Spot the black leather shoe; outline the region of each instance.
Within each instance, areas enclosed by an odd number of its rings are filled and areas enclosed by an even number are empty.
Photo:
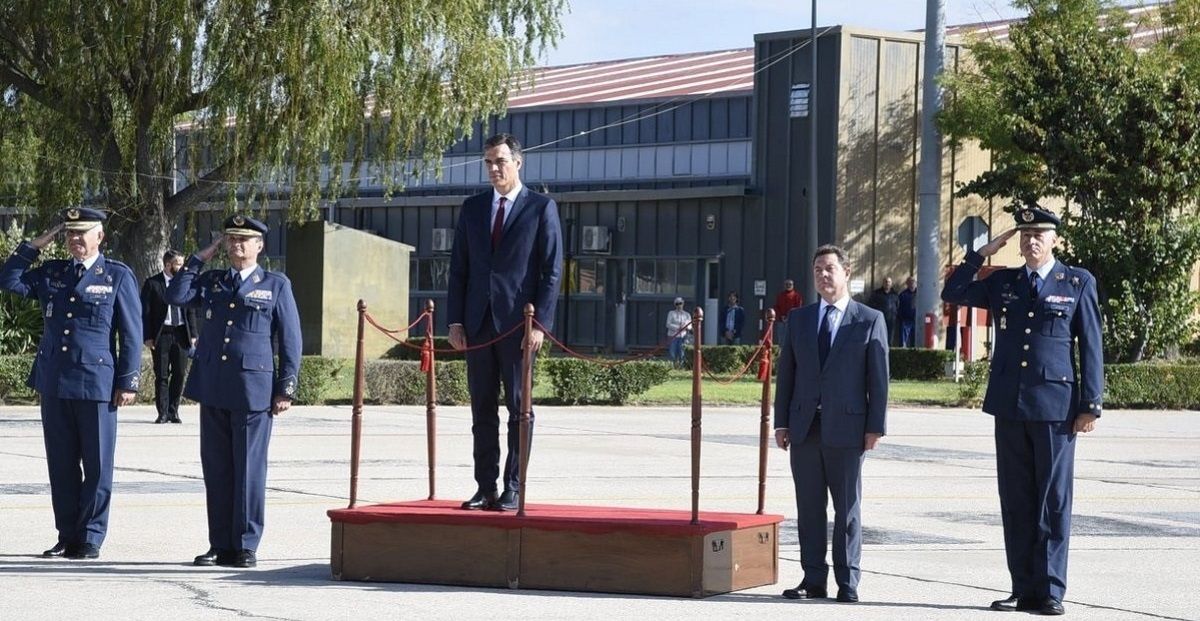
[[[179,424],[182,422],[180,418],[176,416],[169,419],[169,423]]]
[[[234,553],[232,561],[228,566],[239,568],[249,568],[256,567],[256,557],[255,552],[248,550],[239,550]]]
[[[154,424],[162,424],[167,422],[167,419],[161,416],[159,416],[154,422]]]
[[[857,592],[843,589],[839,589],[836,598],[836,602],[847,603],[857,603],[859,599]]]
[[[481,510],[489,507],[497,501],[496,491],[486,492],[479,490],[470,499],[462,503],[461,508],[467,510]]]
[[[196,566],[213,566],[217,564],[217,560],[219,556],[219,551],[215,548],[211,548],[204,553],[195,557],[193,563]]]
[[[100,555],[100,547],[93,544],[83,543],[68,547],[65,554],[65,558],[76,560],[85,559],[97,559]]]
[[[66,543],[58,542],[51,548],[44,551],[41,556],[45,558],[56,558],[64,556],[69,546]]]
[[[514,511],[518,509],[519,505],[519,493],[514,491],[506,490],[488,508],[494,511]]]
[[[784,598],[796,600],[801,599],[823,599],[828,597],[826,589],[811,586],[801,583],[794,588],[784,590],[782,594]]]
[[[1053,597],[1047,597],[1041,600],[1040,605],[1037,610],[1038,614],[1048,616],[1059,616],[1065,614],[1065,610],[1060,600]]]
[[[997,611],[1013,612],[1017,611],[1020,599],[1017,595],[1011,595],[1007,598],[993,601],[990,606],[991,609]]]

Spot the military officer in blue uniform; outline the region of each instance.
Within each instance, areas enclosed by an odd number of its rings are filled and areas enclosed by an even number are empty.
[[[992,609],[1029,611],[1046,615],[1062,615],[1071,520],[1074,452],[1077,434],[1092,431],[1102,411],[1103,367],[1100,312],[1095,279],[1087,270],[1058,262],[1053,255],[1060,220],[1050,212],[1033,205],[1015,211],[1016,227],[1005,232],[976,252],[971,251],[949,277],[941,294],[945,302],[989,309],[995,330],[989,382],[982,410],[994,416],[998,482],[1007,562],[1012,581],[1011,597],[993,602]],[[980,281],[974,278],[984,262],[1018,233],[1025,266],[998,270]]]
[[[210,549],[193,560],[196,566],[254,567],[264,524],[268,448],[274,416],[287,411],[296,393],[301,355],[301,338],[299,318],[290,280],[281,273],[265,271],[256,264],[268,226],[251,218],[236,214],[224,221],[224,235],[190,258],[167,289],[166,303],[197,308],[204,317],[184,395],[200,404],[201,456],[205,484]],[[201,271],[223,242],[232,268]],[[278,342],[278,367],[273,360],[273,342]]]
[[[44,320],[44,330],[27,384],[39,392],[42,422],[54,515],[59,540],[43,556],[76,559],[97,558],[106,535],[112,486],[118,407],[132,404],[139,388],[142,325],[137,280],[130,268],[99,253],[99,247],[104,238],[104,212],[87,208],[70,208],[61,213],[62,223],[35,239],[22,243],[0,269],[0,289],[39,301]],[[48,260],[33,268],[41,251],[63,229],[71,260]]]

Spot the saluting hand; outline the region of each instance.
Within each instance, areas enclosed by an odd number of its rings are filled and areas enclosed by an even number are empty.
[[[1008,240],[1017,233],[1017,229],[1012,228],[1002,233],[978,250],[978,254],[985,258],[994,255],[1007,244]]]
[[[197,255],[202,261],[206,262],[210,261],[217,251],[223,239],[223,235],[217,235],[210,245],[198,252]]]
[[[30,241],[31,245],[40,250],[50,244],[58,233],[63,230],[63,224],[60,223],[45,232],[40,236]]]

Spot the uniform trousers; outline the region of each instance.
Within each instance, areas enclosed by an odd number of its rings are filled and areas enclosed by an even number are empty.
[[[270,410],[248,412],[221,409],[201,404],[200,420],[202,469],[205,483],[210,546],[218,550],[243,550],[256,551],[261,538],[265,521],[265,501],[268,451],[273,421]]]
[[[116,441],[117,411],[112,403],[86,400],[66,399],[43,395],[41,399],[41,415],[55,524],[60,542],[68,545],[87,543],[98,547],[103,544],[107,529],[113,478],[113,461]]]
[[[1053,597],[1062,601],[1065,594],[1072,504],[1075,437],[1072,420],[1057,422],[1021,421],[995,416],[995,432],[998,482],[1007,561],[1012,581],[1012,593],[1020,597],[1035,598]]]

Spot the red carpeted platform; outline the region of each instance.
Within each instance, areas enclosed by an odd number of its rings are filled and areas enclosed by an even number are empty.
[[[333,532],[331,561],[334,579],[430,583],[497,587],[634,593],[699,597],[775,583],[777,579],[777,528],[782,516],[701,512],[698,524],[691,524],[689,511],[529,504],[523,517],[507,513],[460,510],[458,501],[414,501],[329,510]]]

